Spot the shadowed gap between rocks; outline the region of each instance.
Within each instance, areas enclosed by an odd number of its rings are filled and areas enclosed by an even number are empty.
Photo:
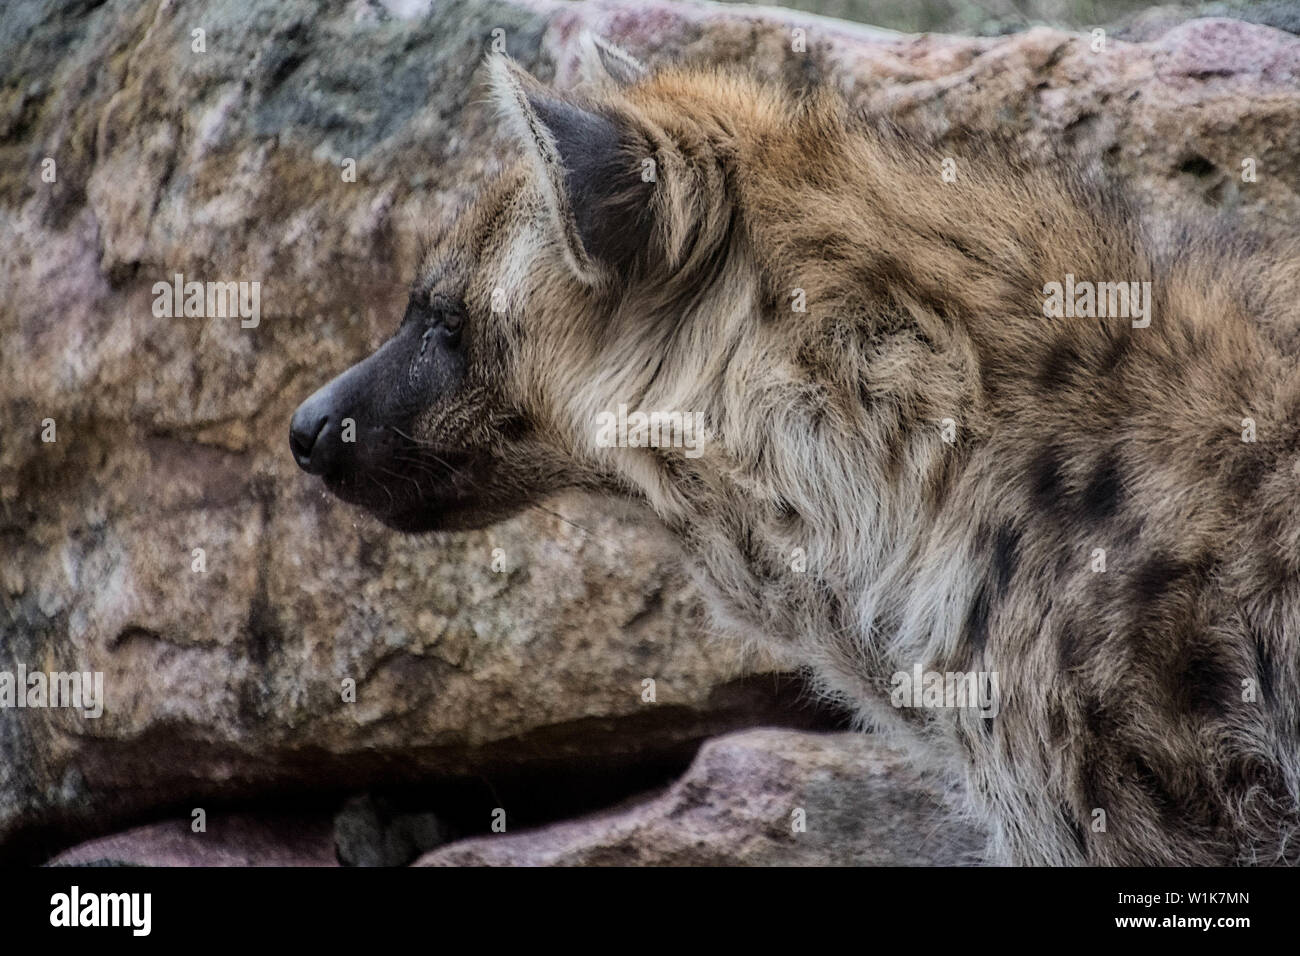
[[[346,863],[399,866],[440,843],[491,833],[492,810],[503,807],[512,833],[605,810],[668,786],[685,772],[702,744],[712,737],[747,727],[766,726],[809,731],[843,731],[851,725],[848,715],[812,698],[799,676],[748,676],[718,687],[708,712],[660,705],[623,718],[592,718],[543,729],[476,748],[432,748],[400,754],[319,755],[316,762],[299,750],[284,757],[275,768],[284,783],[251,797],[239,795],[246,781],[233,774],[223,788],[206,780],[173,780],[158,810],[145,813],[115,810],[112,805],[87,807],[82,815],[50,816],[14,835],[0,850],[0,864],[45,863],[80,843],[160,821],[188,821],[195,806],[204,808],[210,822],[233,814],[259,814],[310,827],[331,826],[336,838],[344,832]],[[195,778],[208,776],[203,765],[249,760],[247,756],[200,751],[194,742],[137,741],[132,753],[104,755],[103,760],[130,760],[145,752],[158,761],[155,744],[172,746]],[[673,742],[645,749],[648,723],[658,725],[654,738]],[[410,833],[408,853],[382,843],[402,843]],[[128,791],[117,797],[124,808],[135,805]],[[261,765],[247,774],[254,779],[269,770]]]

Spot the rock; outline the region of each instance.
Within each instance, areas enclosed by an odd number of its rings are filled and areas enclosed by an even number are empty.
[[[849,732],[819,734],[763,729],[733,733],[705,743],[687,774],[658,797],[592,816],[531,831],[468,839],[434,850],[417,861],[422,866],[684,865],[695,866],[756,865],[970,865],[980,863],[987,839],[980,829],[958,817],[951,794],[938,788],[934,780],[909,768],[907,758],[868,735]],[[798,820],[806,829],[795,833]]]
[[[337,866],[328,818],[320,815],[225,814],[209,817],[206,832],[194,833],[189,819],[174,820],[142,826],[73,847],[48,862],[52,866]]]
[[[1122,18],[1110,32],[1118,39],[1135,42],[1151,41],[1158,38],[1170,29],[1192,18],[1232,18],[1272,27],[1292,33],[1300,33],[1300,6],[1292,0],[1229,0],[1229,2],[1194,3],[1191,7],[1174,4],[1146,7],[1136,10]]]
[[[763,729],[735,733],[706,742],[684,776],[669,788],[577,820],[529,830],[459,840],[421,856],[418,865],[968,865],[980,863],[985,834],[956,814],[954,793],[908,767],[907,759],[868,734],[816,733]],[[412,861],[421,847],[438,846],[449,830],[434,813],[413,811],[386,797],[368,795],[350,800],[332,820],[322,813],[217,813],[207,817],[207,832],[193,833],[189,818],[149,824],[75,846],[50,860],[48,865],[241,866],[353,865],[396,866]],[[513,800],[506,800],[507,826],[517,826]],[[801,811],[802,831],[794,832],[795,811]]]
[[[322,494],[289,460],[285,431],[295,403],[395,328],[420,239],[515,153],[481,92],[481,57],[495,38],[540,77],[573,84],[578,33],[590,26],[650,61],[739,62],[787,83],[834,82],[857,104],[955,140],[984,128],[1004,129],[1030,158],[1056,143],[1109,166],[1152,208],[1197,215],[1220,209],[1268,231],[1300,219],[1300,40],[1285,31],[1224,19],[1188,21],[1135,44],[1037,29],[1000,39],[902,35],[795,13],[644,0],[634,5],[517,0],[319,4],[305,0],[179,0],[163,3],[10,0],[0,21],[0,562],[0,667],[104,672],[108,704],[99,719],[66,710],[0,710],[0,853],[29,856],[167,807],[211,799],[254,801],[274,792],[359,791],[377,784],[593,758],[637,762],[730,729],[771,722],[811,723],[766,676],[790,662],[743,659],[732,645],[714,641],[676,554],[646,521],[572,497],[551,503],[486,532],[418,539],[394,536]],[[188,280],[261,282],[261,320],[155,318],[154,284]],[[657,704],[642,702],[644,680],[655,680]],[[1241,181],[1243,160],[1256,161],[1257,181]]]

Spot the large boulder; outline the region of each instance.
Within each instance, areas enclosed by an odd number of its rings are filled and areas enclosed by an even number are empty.
[[[420,241],[516,153],[483,94],[481,60],[495,42],[544,79],[574,84],[578,34],[589,26],[649,61],[739,62],[784,83],[835,83],[858,104],[954,140],[996,127],[1027,157],[1061,144],[1109,167],[1152,206],[1196,215],[1220,209],[1268,231],[1300,220],[1300,39],[1278,29],[1221,19],[1189,21],[1135,43],[1038,29],[1000,39],[901,35],[785,11],[699,4],[454,0],[335,4],[305,0],[175,0],[159,3],[9,0],[0,17],[0,671],[103,671],[108,702],[98,719],[65,709],[0,709],[0,853],[28,854],[153,813],[276,793],[334,790],[587,761],[685,760],[696,742],[728,729],[772,722],[816,722],[767,676],[790,662],[746,659],[714,639],[674,551],[650,523],[583,500],[560,499],[485,532],[414,539],[392,534],[329,498],[297,471],[286,450],[287,420],[299,399],[375,345],[396,325]],[[190,280],[260,281],[262,320],[155,318],[153,285],[179,274]]]
[[[868,735],[846,732],[822,735],[758,728],[706,742],[686,774],[660,795],[600,814],[515,835],[508,833],[464,840],[429,852],[418,861],[423,866],[660,865],[716,866],[739,865],[832,865],[855,866],[975,865],[982,862],[987,839],[980,828],[963,819],[950,791],[911,768],[906,756],[886,748]]]
[[[888,748],[870,735],[846,732],[820,734],[756,728],[707,741],[683,776],[669,787],[601,812],[542,827],[520,829],[505,799],[503,832],[446,843],[417,860],[422,866],[575,865],[969,865],[982,863],[986,835],[959,814],[959,793],[912,768],[906,756]],[[279,865],[398,865],[415,859],[414,848],[445,843],[447,832],[431,814],[403,814],[368,798],[352,802],[331,823],[318,812],[215,814],[198,827],[191,818],[157,822],[77,845],[51,860],[51,865]]]

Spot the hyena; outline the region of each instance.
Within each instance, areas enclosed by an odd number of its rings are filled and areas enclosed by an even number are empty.
[[[520,143],[520,158],[423,255],[399,329],[383,347],[306,400],[290,425],[294,457],[338,496],[405,532],[483,527],[561,489],[582,489],[643,502],[682,543],[721,628],[805,665],[819,690],[852,707],[864,725],[891,734],[937,772],[958,774],[992,835],[992,858],[1026,864],[1290,864],[1299,857],[1300,368],[1294,358],[1300,307],[1300,249],[1175,229],[1161,242],[1118,191],[1064,163],[1015,161],[994,139],[953,153],[849,108],[833,90],[790,91],[732,70],[676,66],[649,72],[625,52],[589,37],[584,83],[569,93],[545,87],[504,56],[488,60],[494,96]],[[605,447],[593,423],[617,407],[702,413],[709,439],[701,455],[674,446]],[[896,679],[920,671],[997,676],[997,715],[967,706],[896,706]],[[1147,318],[1048,315],[1047,288],[1071,278],[1150,289]]]

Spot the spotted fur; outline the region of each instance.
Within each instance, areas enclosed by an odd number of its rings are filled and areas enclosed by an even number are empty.
[[[467,313],[468,382],[431,398],[411,429],[424,446],[480,448],[492,467],[440,479],[459,488],[453,519],[420,527],[478,525],[562,487],[591,488],[644,503],[681,539],[721,628],[806,666],[819,687],[942,774],[958,774],[993,835],[993,858],[1031,864],[1295,863],[1300,854],[1300,652],[1300,373],[1296,361],[1300,249],[1207,230],[1155,235],[1120,192],[1062,162],[1017,163],[992,140],[951,155],[904,131],[851,113],[832,91],[796,95],[729,70],[676,67],[649,74],[625,53],[588,40],[589,83],[576,93],[547,89],[503,57],[489,63],[495,97],[521,143],[521,158],[429,252],[414,283],[413,303],[449,296]],[[698,459],[673,448],[599,448],[593,422],[615,406],[704,412],[712,439]],[[891,676],[920,664],[925,671],[997,671],[1001,706],[992,720],[969,710],[897,708],[890,701]],[[1065,277],[1152,282],[1153,322],[1044,317],[1044,284]],[[425,511],[445,505],[438,482],[412,473]],[[956,182],[943,182],[941,161],[956,159]],[[1243,418],[1255,421],[1258,441],[1242,441]],[[485,506],[475,510],[466,482],[476,482]]]

